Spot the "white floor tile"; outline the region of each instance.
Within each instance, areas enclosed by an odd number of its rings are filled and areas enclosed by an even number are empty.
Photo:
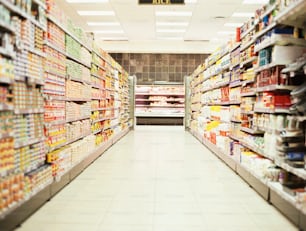
[[[206,148],[181,127],[169,126],[137,126],[135,130],[131,132],[105,153],[70,184],[24,223],[17,231],[77,231],[81,230],[96,231],[236,231],[297,231],[297,229],[272,206],[265,201],[238,176]]]

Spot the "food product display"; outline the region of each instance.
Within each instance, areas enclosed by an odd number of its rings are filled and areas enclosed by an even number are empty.
[[[289,207],[294,209],[301,217],[305,216],[305,181],[306,177],[305,162],[306,151],[305,140],[305,77],[305,41],[304,30],[300,28],[300,16],[304,21],[305,15],[302,9],[305,5],[305,1],[270,1],[270,3],[256,11],[256,16],[245,23],[237,32],[236,43],[232,42],[218,49],[206,59],[204,64],[200,65],[191,76],[191,114],[190,129],[192,134],[222,159],[260,194],[286,214]],[[225,81],[220,83],[222,76],[227,76],[228,69],[221,68],[221,64],[227,57],[229,53],[231,58],[230,69],[230,81]],[[221,115],[226,113],[220,110],[220,104],[229,108],[230,121],[221,119]],[[298,219],[298,215],[294,215],[294,218],[289,216],[291,220]],[[199,92],[205,92],[200,97]],[[201,88],[197,87],[201,83]]]
[[[91,124],[89,119],[87,120],[77,121],[70,123],[66,124],[66,140],[69,142],[85,136],[90,134],[90,126]]]
[[[42,109],[43,107],[44,102],[41,89],[39,88],[34,87],[30,86],[23,82],[16,82],[15,81],[13,90],[14,98],[14,105],[16,109]]]
[[[28,173],[32,171],[45,164],[46,156],[46,152],[44,142],[39,142],[41,143],[37,143],[19,148],[15,148],[15,160],[14,162],[15,166],[15,170],[20,171],[26,173]]]
[[[91,110],[91,104],[90,102],[84,103],[70,102],[66,102],[66,121],[70,121],[79,120],[86,118],[90,118]]]
[[[55,178],[59,178],[62,176],[70,170],[72,166],[71,165],[71,153],[69,147],[69,146],[47,153],[47,162],[51,164],[52,168],[53,176],[57,177]]]
[[[11,222],[11,211],[18,210],[21,205],[27,201],[36,205],[37,196],[41,200],[48,199],[55,194],[53,187],[61,181],[64,174],[68,174],[67,179],[77,170],[70,171],[72,167],[84,168],[84,163],[97,157],[127,132],[130,125],[128,74],[105,52],[96,44],[92,45],[94,37],[88,36],[69,19],[53,0],[17,1],[5,1],[0,2],[0,35],[1,39],[0,48],[0,120],[0,223],[5,222],[6,216]],[[93,126],[99,127],[99,131],[92,131]],[[124,108],[120,114],[119,109],[124,104]],[[34,207],[29,208],[29,212],[33,212]],[[51,190],[53,195],[46,196]],[[95,45],[95,54],[91,49]],[[43,195],[39,194],[43,189]]]

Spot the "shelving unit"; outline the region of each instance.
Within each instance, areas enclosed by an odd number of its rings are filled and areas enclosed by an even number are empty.
[[[282,173],[286,176],[292,175],[305,181],[306,173],[305,167],[294,165],[287,153],[280,140],[285,139],[280,137],[289,129],[295,129],[286,127],[291,120],[299,123],[304,123],[305,119],[303,115],[294,114],[293,106],[297,100],[292,102],[292,94],[305,78],[305,64],[301,65],[305,59],[306,43],[304,38],[300,38],[293,34],[294,28],[289,28],[285,25],[304,28],[301,23],[305,23],[305,1],[296,1],[287,6],[277,4],[269,5],[256,12],[256,17],[243,25],[241,29],[241,42],[235,45],[228,44],[218,49],[199,66],[190,77],[191,89],[190,107],[185,109],[191,113],[189,131],[198,139],[236,172],[264,198],[268,200],[302,230],[306,230],[305,217],[305,203],[293,196],[294,190],[286,188],[286,180],[281,180]],[[226,72],[219,66],[229,53],[231,58],[230,63],[231,79],[224,79],[224,84],[219,85],[218,81],[226,76]],[[270,52],[270,59],[266,59],[266,52]],[[235,89],[240,97],[235,98]],[[276,170],[276,176],[271,173]],[[291,178],[287,177],[288,183]],[[202,96],[199,92],[203,92]]]
[[[1,73],[0,86],[3,95],[0,105],[0,118],[4,126],[0,132],[0,142],[8,148],[3,156],[3,149],[0,150],[2,156],[0,173],[1,179],[1,191],[5,190],[9,193],[0,195],[0,230],[11,230],[23,221],[67,184],[71,181],[91,163],[129,131],[133,121],[130,115],[130,97],[128,77],[128,73],[94,42],[93,38],[86,36],[85,32],[75,31],[76,27],[66,23],[67,18],[52,0],[48,1],[33,0],[29,2],[32,6],[22,8],[7,0],[0,0],[0,4],[6,9],[3,13],[9,18],[9,22],[0,21],[0,31],[6,34],[10,41],[5,42],[6,47],[0,47],[1,60],[6,66],[6,73]],[[94,119],[96,111],[92,111],[97,101],[102,104],[98,107],[104,110]],[[97,123],[102,123],[101,131],[96,133],[90,129]],[[99,60],[93,55],[97,53]]]
[[[182,85],[173,84],[169,85],[155,85],[151,86],[147,85],[137,85],[135,90],[136,94],[135,103],[135,115],[137,120],[137,124],[183,124],[185,101],[185,97],[184,88]]]

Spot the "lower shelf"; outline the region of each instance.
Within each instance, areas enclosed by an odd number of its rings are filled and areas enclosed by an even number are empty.
[[[39,208],[47,201],[51,199],[55,195],[68,184],[100,156],[109,148],[118,141],[130,131],[129,128],[116,135],[109,140],[104,143],[87,157],[62,176],[56,181],[49,185],[19,207],[14,210],[4,218],[5,219],[0,220],[0,231],[10,231],[12,230],[24,221]]]
[[[196,131],[191,130],[190,133],[214,153],[228,165],[257,192],[266,200],[272,204],[285,215],[288,219],[302,230],[306,231],[306,214],[297,206],[293,197],[282,191],[281,184],[273,182],[269,182],[263,179],[258,176],[251,170],[237,162],[230,157],[226,155],[218,148],[213,144],[207,140],[203,139]]]

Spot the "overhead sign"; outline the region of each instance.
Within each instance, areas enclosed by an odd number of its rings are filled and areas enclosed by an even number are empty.
[[[139,0],[139,4],[154,5],[165,5],[180,4],[184,4],[184,0]]]

